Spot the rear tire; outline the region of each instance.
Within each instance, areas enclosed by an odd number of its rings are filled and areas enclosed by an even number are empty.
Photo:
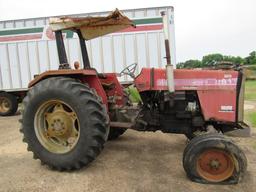
[[[237,183],[243,176],[246,170],[247,166],[247,160],[242,150],[229,139],[222,135],[218,134],[207,134],[198,136],[193,139],[189,143],[186,147],[183,154],[183,166],[186,173],[189,178],[193,181],[201,183],[212,183],[233,184]]]
[[[17,111],[18,107],[18,103],[17,98],[13,95],[5,92],[1,92],[3,93],[0,93],[0,116],[9,116],[14,115]]]
[[[28,144],[28,150],[33,152],[35,159],[40,159],[42,164],[46,164],[51,168],[61,171],[78,169],[89,164],[91,162],[99,155],[107,138],[109,130],[108,117],[105,106],[96,98],[98,98],[88,86],[75,81],[74,79],[63,77],[53,77],[40,82],[31,89],[23,101],[24,109],[22,112],[22,126],[21,131],[25,138],[22,140]]]

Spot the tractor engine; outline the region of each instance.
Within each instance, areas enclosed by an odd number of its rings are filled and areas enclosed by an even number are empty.
[[[153,131],[161,130],[162,132],[169,133],[182,133],[188,135],[195,129],[203,129],[204,121],[201,114],[197,96],[194,91],[178,91],[172,94],[167,91],[146,91],[141,93],[140,94],[143,102],[143,106],[136,119],[136,122],[134,128],[138,130]]]

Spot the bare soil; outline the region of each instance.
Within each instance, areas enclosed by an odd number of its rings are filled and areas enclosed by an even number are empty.
[[[22,143],[22,136],[19,130],[19,125],[18,120],[21,116],[17,115],[12,117],[0,117],[0,191],[8,191],[12,192],[21,191],[45,191],[49,192],[80,191],[130,191],[152,191],[156,192],[160,191],[183,192],[199,191],[246,192],[255,191],[256,187],[256,134],[254,131],[251,138],[233,138],[244,151],[248,160],[248,170],[243,180],[238,185],[206,185],[191,182],[186,176],[182,166],[182,154],[186,144],[186,138],[182,135],[168,134],[164,134],[160,132],[155,133],[128,131],[121,137],[115,141],[107,142],[103,151],[97,159],[90,166],[79,171],[69,173],[52,171],[45,166],[41,165],[39,160],[33,160],[31,152],[27,152],[26,148],[26,144]]]

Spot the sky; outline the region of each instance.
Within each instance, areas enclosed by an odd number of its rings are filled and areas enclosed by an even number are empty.
[[[89,1],[85,0],[9,0],[0,0],[0,20],[6,20],[59,15],[82,13],[100,11],[110,11],[116,8],[123,9],[164,6],[174,6],[175,12],[175,24],[176,46],[176,51],[177,61],[180,62],[190,59],[200,59],[205,55],[211,53],[220,53],[228,55],[240,56],[244,57],[248,55],[251,51],[256,50],[256,0],[135,0],[93,0]]]

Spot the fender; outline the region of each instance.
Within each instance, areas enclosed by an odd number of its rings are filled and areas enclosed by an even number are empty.
[[[28,87],[30,88],[32,87],[41,81],[48,78],[53,77],[60,76],[64,76],[73,78],[78,79],[83,83],[85,84],[85,83],[89,84],[90,87],[94,88],[98,95],[102,98],[102,102],[108,107],[107,102],[107,98],[106,94],[98,77],[97,72],[93,69],[80,69],[76,70],[72,69],[64,69],[60,70],[53,70],[47,71],[37,76],[29,83]]]

